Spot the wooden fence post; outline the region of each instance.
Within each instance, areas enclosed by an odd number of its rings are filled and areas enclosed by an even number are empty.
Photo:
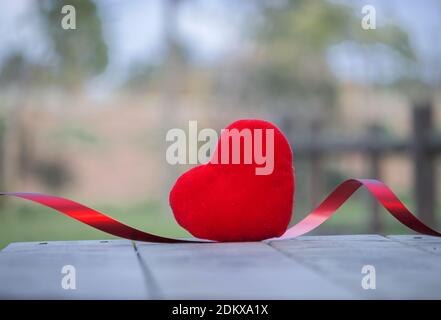
[[[381,179],[381,170],[380,168],[381,154],[377,147],[381,138],[381,127],[377,125],[371,125],[368,129],[368,134],[369,144],[368,150],[369,166],[369,178]],[[372,199],[369,199],[369,205],[371,209],[371,215],[369,224],[370,232],[375,233],[382,233],[382,224],[380,214],[380,207],[377,201],[372,201]]]
[[[322,191],[324,180],[324,176],[322,160],[322,152],[317,148],[313,147],[309,155],[310,181],[310,193],[311,209],[313,209],[318,205],[321,200],[322,195]],[[311,145],[317,144],[320,140],[320,137],[322,129],[322,124],[320,120],[316,120],[311,123],[311,131],[310,133]]]
[[[413,146],[412,148],[414,160],[414,183],[416,202],[417,212],[423,221],[431,226],[435,226],[435,178],[434,157],[430,150],[430,138],[433,132],[432,113],[432,108],[429,102],[416,104],[413,110]]]

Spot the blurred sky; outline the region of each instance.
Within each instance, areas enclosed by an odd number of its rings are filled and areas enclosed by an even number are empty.
[[[133,67],[139,62],[156,64],[161,61],[165,13],[165,1],[157,0],[96,0],[103,25],[105,37],[109,50],[110,61],[106,71],[92,82],[97,86],[112,87],[122,82]],[[228,57],[229,53],[244,45],[247,40],[244,31],[248,18],[259,18],[254,1],[242,2],[230,0],[182,0],[178,21],[179,36],[190,51],[194,62],[204,65],[210,65]],[[368,4],[374,5],[377,11],[377,24],[397,23],[410,34],[411,42],[422,63],[421,70],[425,77],[439,76],[439,70],[424,67],[424,61],[432,61],[433,67],[433,60],[441,55],[441,2],[437,0],[389,0],[385,1],[377,0],[363,1],[331,0],[335,2],[347,4],[353,7],[355,14],[361,15],[361,6]],[[35,10],[35,0],[18,0],[12,1],[0,0],[0,67],[10,53],[18,50],[23,52],[27,59],[41,63],[50,63],[53,58],[50,45],[41,29],[40,22],[37,15],[29,13]],[[366,76],[365,65],[362,61],[358,63],[356,54],[348,58],[347,52],[348,42],[330,49],[329,57],[332,61],[333,71],[342,77],[359,79]],[[381,61],[382,51],[387,49],[378,46],[372,53],[377,61]],[[387,80],[387,74],[380,77]],[[398,73],[394,69],[393,76]],[[352,48],[355,53],[357,48]]]

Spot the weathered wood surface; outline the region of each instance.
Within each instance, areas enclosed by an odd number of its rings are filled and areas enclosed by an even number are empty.
[[[82,241],[19,243],[13,243],[0,252],[0,298],[58,298],[62,299],[89,298],[134,298],[149,298],[147,288],[143,280],[144,276],[139,260],[134,252],[132,242],[123,240]],[[64,265],[73,265],[76,270],[76,290],[64,290],[61,285],[61,280],[64,275],[61,271]]]
[[[441,278],[438,274],[441,267],[441,257],[422,250],[417,245],[411,246],[393,240],[393,237],[387,238],[380,236],[368,236],[302,237],[288,242],[272,242],[273,247],[287,254],[293,259],[316,270],[322,274],[325,274],[336,283],[347,288],[357,296],[365,298],[396,299],[422,298],[424,299],[441,298]],[[361,285],[361,268],[365,265],[371,265],[375,267],[376,275],[376,290],[364,290]],[[429,237],[422,237],[418,240],[413,237],[411,241],[420,242],[427,241]],[[433,237],[432,241],[436,241],[440,245],[441,239]]]
[[[13,243],[0,252],[0,298],[61,299],[218,299],[376,299],[441,298],[441,238],[425,236],[396,236],[360,235],[356,236],[305,236],[293,240],[246,243],[176,244],[134,243],[124,240]],[[63,265],[73,265],[76,270],[76,290],[64,290],[60,282],[64,276],[61,272]],[[362,287],[362,280],[366,275],[361,272],[363,265],[374,265],[376,273],[376,289],[366,290]]]

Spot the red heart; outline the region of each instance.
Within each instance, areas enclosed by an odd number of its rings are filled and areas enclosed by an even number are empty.
[[[241,164],[232,164],[232,141],[231,136],[222,134],[218,142],[216,150],[211,159],[207,164],[195,167],[180,176],[170,192],[170,204],[177,222],[194,236],[199,238],[220,241],[256,241],[281,236],[286,230],[292,215],[295,184],[293,165],[293,156],[288,142],[280,130],[271,123],[260,120],[240,120],[231,124],[227,129],[250,129],[253,141],[263,141],[263,154],[268,157],[265,141],[267,129],[273,129],[274,135],[274,167],[272,173],[267,175],[256,175],[256,169],[265,165],[257,164],[253,155],[251,163],[244,163],[244,139],[241,140],[240,148]],[[221,163],[222,143],[224,139],[229,139],[230,143],[229,164]],[[255,129],[261,129],[262,135],[257,137]]]

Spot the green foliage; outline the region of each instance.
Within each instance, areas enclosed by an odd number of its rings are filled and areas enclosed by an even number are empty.
[[[57,159],[52,159],[48,160],[40,161],[35,161],[33,168],[33,172],[38,179],[51,190],[57,191],[63,187],[67,184],[72,180],[72,176],[69,171],[68,167],[64,162]]]
[[[105,68],[108,62],[107,49],[102,33],[101,21],[98,15],[96,5],[91,0],[76,0],[75,2],[64,0],[49,0],[38,2],[39,6],[39,10],[44,20],[46,31],[52,41],[54,49],[58,57],[58,77],[69,85],[77,86],[84,79],[102,72]],[[64,15],[61,12],[63,6],[69,4],[74,5],[76,13],[76,30],[68,29],[66,30],[61,27],[61,21]]]
[[[77,144],[85,146],[89,145],[94,148],[98,147],[99,145],[103,143],[102,139],[97,135],[86,127],[71,125],[67,124],[55,130],[47,137],[52,140],[63,145],[70,144]]]
[[[11,84],[18,84],[22,85],[32,83],[33,86],[37,86],[44,85],[54,80],[53,71],[47,66],[40,65],[35,63],[31,63],[24,58],[21,52],[12,52],[6,59],[0,72],[0,84],[3,86],[7,86]]]
[[[351,38],[354,41],[365,44],[369,45],[377,43],[380,43],[388,46],[397,52],[405,59],[409,60],[410,62],[415,61],[416,58],[411,46],[410,43],[408,34],[402,30],[398,26],[392,25],[386,25],[379,28],[372,30],[367,31],[360,28],[355,28]]]
[[[3,68],[2,69],[0,75],[0,83],[5,83],[19,81],[24,75],[26,71],[26,63],[23,57],[20,53],[16,53],[11,55],[7,58]]]

